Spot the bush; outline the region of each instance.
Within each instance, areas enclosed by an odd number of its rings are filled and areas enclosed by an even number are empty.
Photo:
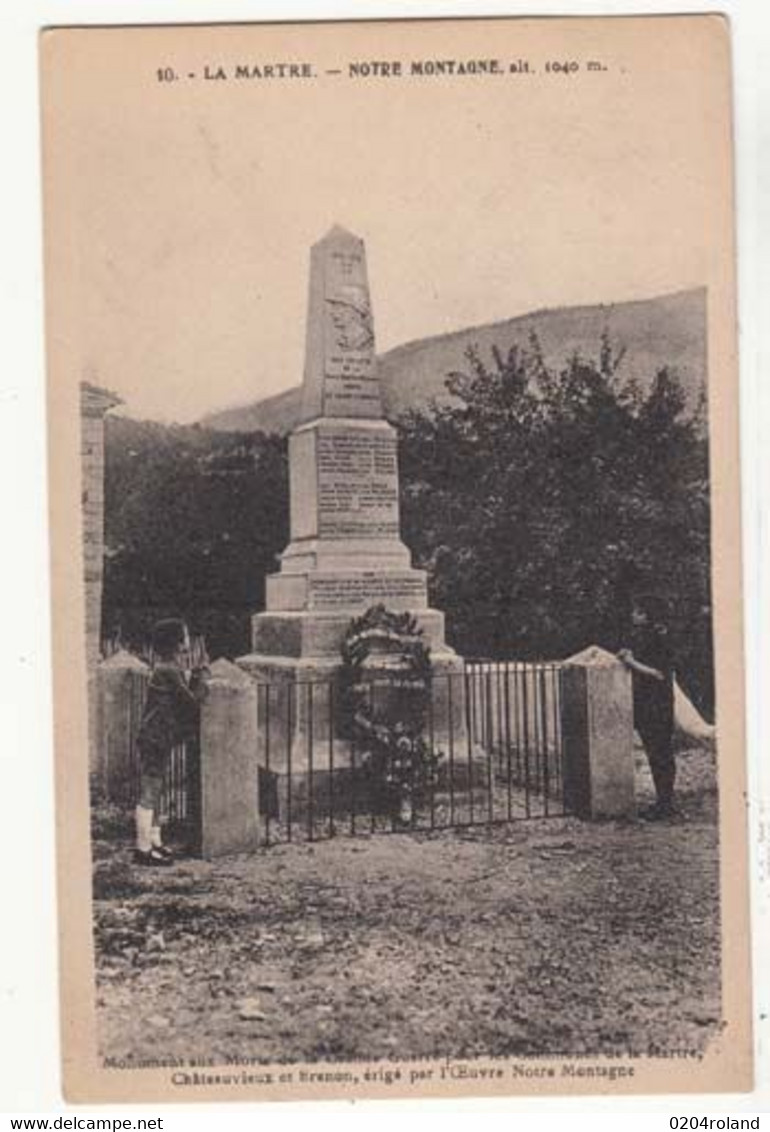
[[[659,594],[669,609],[669,628],[683,685],[704,714],[714,708],[710,589],[710,516],[708,446],[701,407],[688,413],[682,388],[674,372],[660,370],[645,390],[622,379],[622,358],[604,338],[595,361],[574,356],[558,374],[546,367],[536,337],[527,348],[513,347],[506,356],[494,350],[491,365],[472,349],[467,352],[468,372],[454,374],[446,381],[454,401],[407,414],[400,421],[403,535],[420,565],[429,572],[433,603],[445,611],[452,642],[465,657],[536,659],[564,657],[593,642],[615,651],[626,641],[630,598],[639,587]]]

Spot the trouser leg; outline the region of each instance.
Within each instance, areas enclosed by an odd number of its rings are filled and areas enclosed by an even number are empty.
[[[643,738],[652,775],[658,801],[662,806],[668,806],[672,804],[676,774],[676,765],[672,747],[671,735],[650,735]]]

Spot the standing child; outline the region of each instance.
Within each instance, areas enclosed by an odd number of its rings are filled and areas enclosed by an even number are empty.
[[[634,600],[631,613],[631,648],[625,648],[617,655],[632,672],[634,725],[645,748],[657,796],[656,804],[643,815],[650,819],[664,818],[675,814],[674,793],[676,766],[673,748],[674,720],[674,665],[668,630],[662,618],[662,605],[651,596]]]
[[[189,655],[189,637],[184,622],[177,619],[166,619],[157,623],[153,629],[152,642],[154,663],[142,720],[137,737],[137,745],[140,763],[140,793],[136,813],[136,842],[135,859],[138,864],[152,867],[167,866],[173,863],[172,854],[162,843],[158,812],[164,778],[173,749],[194,734],[198,723],[200,705],[205,695],[205,668],[194,669],[188,682],[185,675],[185,663]]]

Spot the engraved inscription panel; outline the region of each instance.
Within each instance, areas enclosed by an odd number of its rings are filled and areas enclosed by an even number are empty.
[[[380,602],[398,608],[421,609],[427,605],[427,593],[425,579],[419,575],[390,575],[372,572],[354,576],[341,576],[337,578],[310,578],[310,608],[317,610],[331,610],[366,606]]]
[[[318,433],[316,449],[317,469],[319,536],[329,538],[386,538],[399,536],[398,481],[395,436],[352,430]]]

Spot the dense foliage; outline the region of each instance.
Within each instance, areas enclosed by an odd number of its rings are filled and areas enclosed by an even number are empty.
[[[575,356],[557,373],[546,365],[535,339],[526,346],[486,359],[471,349],[465,371],[448,378],[453,402],[410,413],[399,422],[403,538],[430,577],[432,603],[446,612],[449,637],[463,655],[503,658],[560,658],[592,642],[614,649],[624,642],[630,591],[642,588],[668,598],[671,631],[682,683],[703,712],[713,707],[709,569],[710,520],[707,440],[701,410],[689,410],[676,374],[663,369],[643,389],[623,379],[622,358],[603,340],[595,360]],[[107,422],[105,631],[129,642],[144,639],[155,617],[181,613],[206,638],[211,655],[237,655],[249,649],[249,616],[264,605],[264,581],[288,540],[288,482],[286,442],[278,437],[163,426],[115,418]]]
[[[575,356],[557,373],[546,366],[536,338],[525,348],[512,348],[506,356],[495,350],[489,364],[473,349],[467,355],[467,372],[453,374],[448,381],[455,402],[408,414],[401,420],[402,535],[430,576],[432,603],[445,610],[452,641],[463,655],[499,658],[560,658],[593,642],[615,649],[625,640],[630,594],[644,589],[666,599],[681,681],[702,709],[709,711],[713,702],[709,568],[710,521],[707,441],[700,407],[690,412],[676,374],[662,369],[644,390],[622,378],[622,358],[605,338],[595,361]]]
[[[107,421],[105,492],[105,560],[104,633],[131,645],[146,641],[154,619],[177,614],[187,618],[194,633],[205,634],[210,655],[239,655],[249,650],[250,614],[264,606],[264,577],[277,568],[277,557],[288,539],[288,478],[285,440],[261,434],[221,433],[194,427],[166,426],[116,417]]]

